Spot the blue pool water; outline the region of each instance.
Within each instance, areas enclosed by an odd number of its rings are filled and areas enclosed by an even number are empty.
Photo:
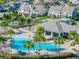
[[[24,48],[23,46],[25,41],[29,40],[29,38],[23,37],[13,37],[12,39],[13,41],[11,45],[10,43],[11,48],[22,51],[27,50],[28,50],[28,48]],[[46,50],[48,47],[48,50],[55,50],[59,49],[59,46],[55,44],[51,43],[47,43],[43,42],[45,43],[41,43],[41,49]],[[30,48],[30,50],[34,50],[35,48],[35,50],[39,49],[39,43],[38,42],[34,42],[36,43],[32,43],[34,44],[34,48]]]

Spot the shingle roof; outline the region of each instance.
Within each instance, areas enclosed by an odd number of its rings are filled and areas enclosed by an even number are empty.
[[[79,27],[76,25],[71,25],[64,22],[60,22],[61,25],[63,29],[63,31],[68,33],[70,30],[76,30],[79,35]]]
[[[69,33],[70,30],[76,30],[79,35],[79,27],[76,25],[70,25],[64,22],[59,21],[61,22],[55,21],[49,21],[44,23],[43,23],[39,25],[33,26],[33,28],[42,27],[47,31],[59,33],[63,33],[64,32]]]
[[[39,25],[33,27],[33,28],[42,27],[47,31],[59,33],[58,26],[57,28],[56,22],[52,21],[54,22],[51,21],[50,21],[43,23]]]
[[[48,13],[50,14],[54,12],[60,13],[61,9],[61,6],[52,6],[49,8],[49,12]]]
[[[43,6],[45,5],[34,4],[36,5],[32,5],[32,6],[34,9],[32,10],[35,10],[37,12],[42,13],[48,10]]]

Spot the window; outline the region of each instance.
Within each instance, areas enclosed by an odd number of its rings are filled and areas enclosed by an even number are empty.
[[[46,30],[46,35],[51,35],[51,32],[47,31]]]
[[[53,37],[58,36],[60,34],[53,32]]]

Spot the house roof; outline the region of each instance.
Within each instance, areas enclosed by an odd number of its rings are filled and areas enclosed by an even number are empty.
[[[66,13],[71,13],[74,9],[74,7],[68,7],[66,6],[62,8],[62,14],[63,12]]]
[[[29,12],[30,11],[30,7],[29,3],[24,3],[20,6],[19,10],[21,10],[18,12],[24,12],[24,14],[27,10]]]
[[[68,14],[72,14],[73,11],[75,7],[71,7],[63,6],[65,7],[61,6],[51,6],[49,9],[48,15],[49,14],[56,14],[54,13],[59,14],[61,13],[63,16],[63,13]]]
[[[49,21],[47,22],[46,22],[36,26],[33,26],[33,28],[42,27],[47,31],[59,33],[58,26],[57,28],[56,22]]]
[[[52,3],[54,1],[52,0],[44,0],[45,3]]]
[[[45,30],[46,31],[54,32],[59,33],[63,33],[64,32],[68,33],[72,30],[76,30],[79,35],[79,27],[76,25],[69,25],[68,23],[60,21],[61,22],[57,21],[47,21],[49,22],[45,22],[39,25],[34,26],[31,28],[43,27]]]
[[[39,12],[43,12],[47,9],[43,6],[45,5],[36,4],[32,5],[33,9],[34,10]]]
[[[76,30],[79,35],[79,27],[76,25],[71,25],[64,22],[60,22],[61,25],[63,29],[63,31],[69,33],[69,31],[74,30]]]
[[[61,9],[61,6],[52,6],[49,8],[49,12],[48,13],[50,14],[54,12],[60,13]]]

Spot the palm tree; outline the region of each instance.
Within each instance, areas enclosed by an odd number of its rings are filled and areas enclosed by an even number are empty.
[[[0,38],[0,43],[4,43],[4,39],[1,35]]]
[[[54,43],[59,45],[59,48],[61,44],[64,44],[65,39],[63,37],[59,36],[58,36],[56,37],[55,38]],[[60,54],[60,51],[59,52]]]
[[[39,53],[41,49],[41,42],[45,42],[46,40],[47,39],[43,36],[39,36],[37,34],[34,38],[34,42],[39,42]]]
[[[77,36],[77,31],[73,30],[72,29],[69,33],[69,39],[73,39],[76,34]]]
[[[10,35],[11,38],[12,36],[14,33],[15,32],[11,29],[6,29],[4,33],[6,35]]]
[[[41,48],[41,43],[42,41],[46,41],[46,38],[43,36],[44,30],[42,27],[38,27],[40,28],[37,28],[35,34],[36,32],[35,38],[34,36],[34,41],[37,42],[39,42],[39,53]]]
[[[7,0],[0,0],[0,4],[4,4],[6,1]]]
[[[32,42],[31,41],[27,41],[24,43],[24,47],[27,48],[28,48],[28,52],[30,52],[29,48],[30,50],[30,48],[34,48],[34,46]]]
[[[79,35],[75,35],[73,39],[74,39],[75,43],[79,44]]]
[[[36,35],[42,36],[40,35],[44,34],[44,28],[40,27],[39,26],[36,30],[35,34],[36,32]]]

